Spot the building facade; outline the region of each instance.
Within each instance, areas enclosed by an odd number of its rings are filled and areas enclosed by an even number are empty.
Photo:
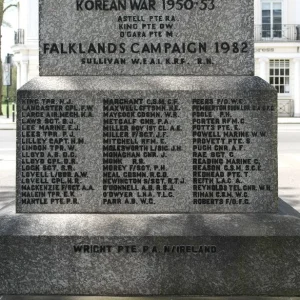
[[[15,33],[15,44],[12,48],[14,56],[13,60],[17,67],[17,88],[19,88],[31,79],[39,75],[39,69],[38,36],[38,4],[39,6],[38,0],[19,0],[18,3],[18,29]]]
[[[300,0],[255,0],[255,75],[259,76],[267,81],[277,89],[278,93],[278,115],[284,117],[300,117]]]
[[[254,0],[255,4],[255,21],[255,75],[259,76],[274,86],[278,92],[278,108],[279,117],[300,117],[300,0]],[[18,2],[18,20],[19,28],[15,35],[15,46],[13,47],[14,59],[18,69],[18,77],[17,86],[20,87],[33,77],[38,76],[38,0],[23,0]]]

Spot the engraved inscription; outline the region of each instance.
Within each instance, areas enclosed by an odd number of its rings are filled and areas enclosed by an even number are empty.
[[[94,187],[88,183],[89,171],[79,171],[77,168],[78,164],[77,155],[85,143],[85,139],[83,134],[81,134],[80,122],[77,120],[93,117],[93,105],[86,104],[78,105],[72,104],[70,99],[34,99],[29,98],[22,99],[21,126],[21,187],[22,204],[27,205],[43,205],[47,204],[56,205],[80,205],[79,196],[88,191],[93,191]]]
[[[217,247],[214,245],[165,245],[161,246],[155,245],[144,245],[140,246],[136,245],[111,245],[89,244],[82,244],[78,245],[74,245],[72,250],[76,253],[91,254],[96,253],[94,254],[118,253],[122,254],[145,253],[153,253],[176,254],[213,254],[217,253]]]
[[[42,75],[113,75],[120,74],[129,75],[150,74],[154,75],[161,74],[169,75],[196,74],[211,75],[216,74],[253,75],[253,56],[254,48],[253,38],[250,32],[254,29],[251,20],[253,12],[251,1],[241,4],[240,0],[107,0],[103,1],[89,0],[67,0],[63,2],[64,9],[57,12],[57,7],[63,3],[58,0],[53,0],[49,2],[44,1],[41,6],[42,15],[41,22],[40,59]],[[215,29],[215,23],[223,19],[226,14],[226,19],[232,19],[226,26]],[[51,18],[51,12],[56,8],[56,18]],[[54,21],[60,23],[62,28],[56,29]],[[82,22],[83,19],[93,21],[89,22]],[[61,11],[68,12],[68,17]]]
[[[135,99],[103,99],[103,204],[146,204],[155,205],[158,201],[162,201],[166,198],[173,198],[176,194],[181,185],[185,185],[185,178],[172,176],[166,164],[168,160],[168,154],[172,152],[179,156],[182,151],[182,147],[171,141],[170,135],[176,136],[180,135],[182,128],[177,121],[180,117],[180,107],[178,99],[145,99],[141,98]]]
[[[130,92],[123,96],[120,92],[87,93],[84,99],[77,99],[75,93],[68,97],[36,98],[25,97],[20,102],[18,144],[19,149],[18,170],[18,207],[21,211],[78,212],[198,212],[235,212],[264,211],[274,204],[274,194],[277,188],[274,151],[276,142],[271,122],[276,110],[273,105],[263,105],[259,101],[218,92],[210,93],[203,98],[199,92],[176,92],[143,93]],[[258,121],[253,122],[253,115],[257,118],[262,117],[269,121],[262,126]]]
[[[249,183],[248,178],[256,176],[264,170],[259,157],[254,155],[251,151],[247,151],[251,144],[258,144],[270,133],[263,130],[258,132],[247,129],[245,125],[245,114],[239,115],[240,111],[244,112],[257,111],[274,111],[274,106],[258,106],[249,104],[245,104],[243,99],[217,99],[210,98],[206,99],[192,99],[193,120],[193,203],[199,205],[249,205],[251,202],[251,195],[259,193],[262,191],[272,191],[273,186],[269,184],[266,185]]]

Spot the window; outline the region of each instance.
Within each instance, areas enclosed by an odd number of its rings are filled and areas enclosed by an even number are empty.
[[[289,60],[270,60],[270,75],[269,80],[270,78],[270,84],[274,86],[276,89],[278,93],[290,93],[290,72],[289,68],[290,64]]]
[[[262,4],[262,37],[265,38],[281,38],[282,36],[282,3],[279,1],[263,1]]]

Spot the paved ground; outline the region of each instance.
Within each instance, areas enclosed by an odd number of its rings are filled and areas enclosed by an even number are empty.
[[[1,206],[6,205],[15,200],[15,185],[16,153],[16,146],[15,148],[16,140],[16,130],[0,130],[0,194]]]
[[[300,212],[300,124],[279,124],[278,129],[278,158],[279,180],[279,195],[281,198]]]
[[[9,117],[11,118],[7,118],[6,116],[0,116],[0,130],[7,130],[16,129],[16,123],[12,121],[12,116]]]

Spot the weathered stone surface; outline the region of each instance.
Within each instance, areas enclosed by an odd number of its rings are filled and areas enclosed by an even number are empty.
[[[3,296],[3,300],[51,300],[56,299],[52,297],[57,297],[57,299],[62,300],[83,300],[82,296],[32,296],[26,295],[28,296],[21,296],[15,295],[13,296]],[[175,299],[182,300],[232,300],[233,297],[229,296],[225,297],[191,296],[151,296],[151,300],[177,300]],[[280,297],[258,296],[235,296],[234,300],[300,300],[300,297]],[[119,300],[119,297],[109,296],[84,296],[84,300]],[[148,296],[142,297],[122,297],[122,300],[133,300],[131,299],[140,300],[144,300]]]
[[[265,214],[209,214],[122,215],[80,215],[42,214],[32,215],[8,213],[9,207],[0,211],[0,294],[61,295],[113,295],[117,296],[142,295],[193,295],[236,296],[241,295],[300,296],[300,219],[289,215]],[[188,251],[199,251],[201,245],[206,247],[206,253]],[[84,244],[88,250],[91,246],[95,253],[84,252]],[[101,245],[106,252],[98,253]]]
[[[254,75],[253,0],[200,0],[196,1],[186,0],[182,1],[128,0],[110,1],[64,0],[40,0],[40,76],[79,75]],[[116,8],[120,2],[126,4],[126,9],[114,9],[113,3],[117,3]],[[133,9],[130,4],[137,2],[140,9]]]
[[[161,77],[121,78],[103,77],[97,78],[85,77],[43,78],[34,79],[18,92],[18,117],[17,212],[60,212],[151,213],[187,212],[192,213],[233,212],[275,212],[277,208],[277,142],[276,91],[264,81],[255,77]]]

